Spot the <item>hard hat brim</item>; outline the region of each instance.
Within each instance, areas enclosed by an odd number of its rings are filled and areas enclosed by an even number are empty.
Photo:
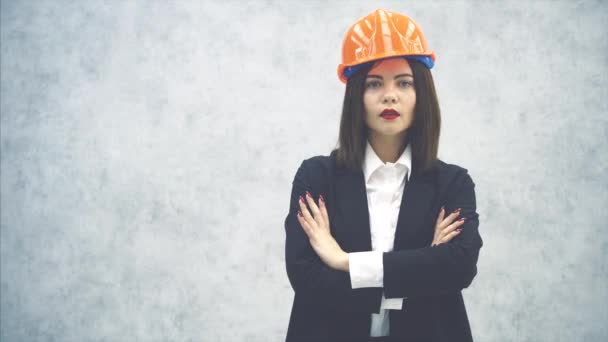
[[[353,65],[348,65],[340,64],[337,71],[340,80],[345,84],[349,78],[361,68],[370,64],[383,60],[392,58],[401,57],[411,60],[417,61],[421,63],[429,69],[432,69],[435,63],[435,55],[433,51],[428,55],[403,55],[389,56],[381,58],[377,58],[367,61]]]

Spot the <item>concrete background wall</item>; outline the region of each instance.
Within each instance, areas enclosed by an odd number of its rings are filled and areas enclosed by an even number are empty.
[[[608,242],[606,206],[608,202],[607,3],[602,1],[465,2],[461,1],[380,1],[371,6],[368,1],[118,1],[1,1],[1,341],[283,341],[294,296],[284,271],[284,221],[294,174],[302,159],[329,152],[336,145],[343,87],[336,76],[343,36],[350,23],[379,7],[409,14],[420,24],[438,58],[433,72],[441,102],[443,118],[440,158],[468,168],[476,184],[483,242],[476,281],[464,293],[475,341],[599,341],[608,339]]]

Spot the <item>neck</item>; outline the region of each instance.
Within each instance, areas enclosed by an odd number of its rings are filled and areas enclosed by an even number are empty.
[[[371,134],[368,138],[371,146],[383,163],[392,162],[390,163],[395,163],[405,148],[406,137],[406,134],[404,134],[393,136],[380,136]]]

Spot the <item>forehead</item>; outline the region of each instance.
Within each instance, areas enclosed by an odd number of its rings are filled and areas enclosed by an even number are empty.
[[[369,74],[390,74],[407,73],[412,74],[411,68],[407,60],[401,57],[386,59],[378,62],[370,69]]]

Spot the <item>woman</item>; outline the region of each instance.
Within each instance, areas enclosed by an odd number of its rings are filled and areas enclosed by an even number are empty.
[[[477,272],[476,264],[482,243],[478,230],[474,184],[466,169],[438,160],[437,155],[440,126],[440,112],[430,70],[436,61],[417,24],[407,16],[379,9],[351,25],[343,44],[343,62],[338,69],[339,78],[346,84],[338,147],[328,156],[317,156],[304,160],[294,178],[289,212],[285,221],[287,274],[295,293],[286,341],[473,341],[461,291],[470,285]]]

